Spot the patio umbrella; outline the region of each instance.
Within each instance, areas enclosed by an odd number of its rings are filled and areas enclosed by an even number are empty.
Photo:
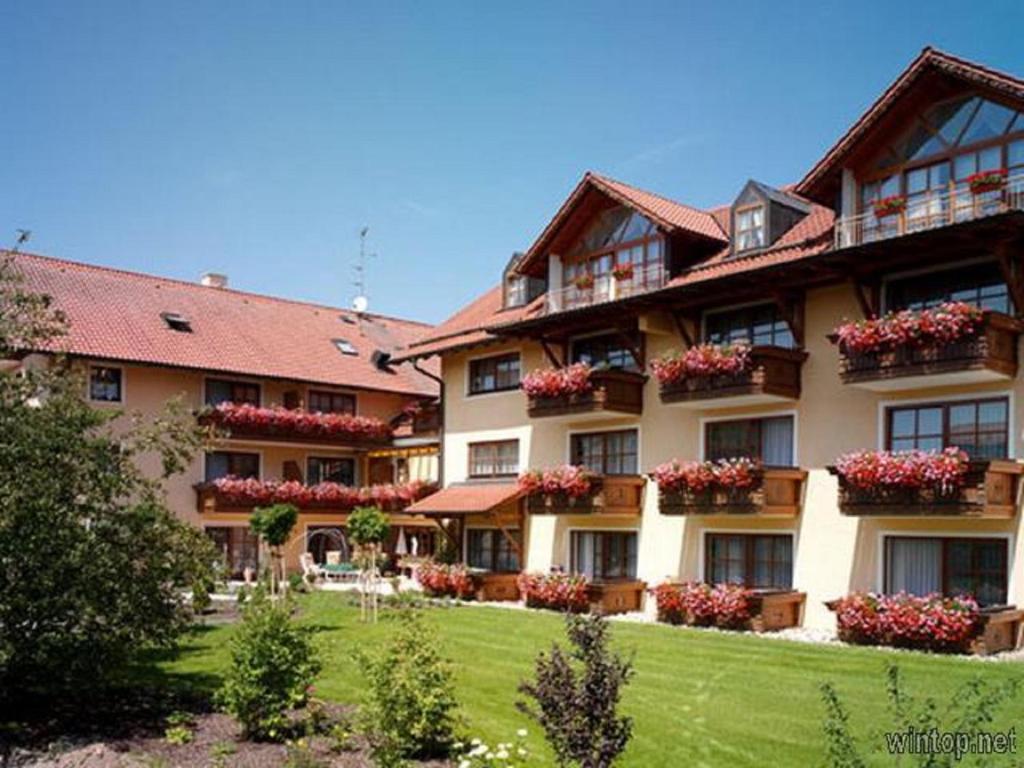
[[[400,526],[395,549],[395,554],[401,556],[406,555],[408,552],[404,528]]]
[[[411,538],[411,553],[413,557],[417,556],[419,547],[419,540],[418,536],[414,535]]]

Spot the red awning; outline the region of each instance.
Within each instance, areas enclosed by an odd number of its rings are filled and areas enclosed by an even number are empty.
[[[455,515],[488,512],[517,497],[520,491],[515,483],[480,483],[450,486],[414,503],[405,510],[406,513]]]

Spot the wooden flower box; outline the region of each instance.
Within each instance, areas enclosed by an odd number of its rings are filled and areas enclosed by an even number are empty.
[[[743,374],[691,377],[660,385],[659,394],[662,403],[684,407],[696,408],[744,406],[799,399],[801,388],[801,368],[808,355],[804,351],[771,346],[754,346],[750,352],[751,366]]]
[[[525,497],[526,509],[529,514],[592,514],[595,510],[595,503],[598,493],[595,491],[587,495],[574,497],[564,493],[550,494],[534,493]]]
[[[806,593],[790,590],[765,590],[757,592],[751,601],[751,612],[750,629],[755,632],[770,632],[801,625],[803,607],[806,600]]]
[[[1014,517],[1017,509],[1020,477],[1024,470],[1024,465],[1010,460],[975,460],[969,462],[963,485],[952,493],[942,494],[932,489],[862,489],[851,487],[833,466],[828,470],[839,477],[839,507],[842,514],[861,517],[881,516],[896,517],[938,516],[1010,519]]]
[[[642,609],[646,583],[638,580],[624,580],[619,581],[593,582],[587,585],[587,593],[591,611],[607,614],[614,614],[638,611]]]
[[[976,335],[947,344],[913,345],[908,344],[878,352],[848,353],[840,348],[840,376],[843,383],[877,391],[894,391],[952,384],[980,383],[1010,379],[1016,376],[1018,366],[1017,343],[1020,332],[1018,321],[1002,313],[986,312],[981,329]]]
[[[520,596],[518,585],[519,573],[491,572],[487,572],[474,575],[474,582],[476,586],[475,600],[492,602],[505,601],[517,601]]]
[[[803,488],[807,475],[807,471],[797,468],[764,467],[760,485],[752,489],[732,490],[710,490],[698,493],[675,493],[663,492],[659,494],[659,512],[664,515],[749,515],[769,517],[794,517],[798,515],[801,507]]]
[[[982,609],[981,613],[982,625],[981,631],[971,644],[971,652],[978,655],[987,655],[1016,649],[1020,646],[1022,622],[1024,624],[1024,611],[1018,609],[1014,606],[1005,606],[991,609]]]
[[[603,475],[593,480],[592,493],[579,497],[571,497],[566,494],[552,494],[534,493],[526,496],[526,509],[529,514],[597,514],[623,516],[640,516],[642,512],[643,491],[647,481],[641,476],[629,475]]]
[[[575,416],[604,417],[618,415],[638,415],[642,413],[643,389],[646,378],[643,374],[619,370],[595,370],[590,373],[592,389],[586,392],[546,397],[528,397],[528,414],[530,418],[538,418]]]

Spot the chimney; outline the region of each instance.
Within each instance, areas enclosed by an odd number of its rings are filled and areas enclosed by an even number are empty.
[[[228,284],[228,276],[224,274],[211,272],[203,273],[200,281],[203,286],[214,288],[227,288]]]

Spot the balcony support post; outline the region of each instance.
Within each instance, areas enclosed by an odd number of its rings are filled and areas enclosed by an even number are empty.
[[[673,312],[672,317],[676,326],[677,330],[685,348],[690,348],[695,346],[694,336],[687,327],[686,320],[677,313]]]
[[[1021,246],[1016,243],[1005,241],[998,244],[995,250],[1002,276],[1008,287],[1009,292],[1014,305],[1014,315],[1020,317],[1024,312],[1024,278],[1019,257]]]
[[[850,276],[850,283],[854,291],[858,304],[865,319],[873,319],[878,317],[880,313],[881,297],[881,285],[879,280],[875,278],[867,280]]]
[[[803,349],[805,340],[804,325],[804,294],[786,294],[776,291],[774,298],[780,313],[789,327],[794,339],[797,348]]]
[[[616,332],[623,343],[630,352],[634,360],[642,371],[645,367],[645,357],[642,343],[638,345],[628,331],[619,327]]]
[[[540,343],[547,358],[554,368],[559,369],[564,367],[564,354],[561,360],[555,354],[551,347],[551,343],[547,339],[541,338]]]

